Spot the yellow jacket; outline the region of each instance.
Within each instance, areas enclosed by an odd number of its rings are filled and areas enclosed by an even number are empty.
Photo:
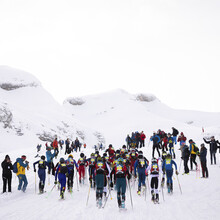
[[[25,169],[28,165],[29,164],[25,164],[21,158],[18,158],[17,161],[17,170],[18,168],[17,176],[20,175],[25,175]]]

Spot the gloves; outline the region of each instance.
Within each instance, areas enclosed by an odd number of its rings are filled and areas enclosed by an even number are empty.
[[[34,169],[34,172],[36,172],[36,169]]]
[[[176,171],[176,175],[178,175],[179,174],[177,170]]]
[[[54,183],[56,186],[57,182],[57,181],[55,181]]]

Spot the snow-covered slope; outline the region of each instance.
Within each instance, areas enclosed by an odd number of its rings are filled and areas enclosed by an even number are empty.
[[[54,138],[55,135],[62,139],[69,137],[73,139],[77,136],[82,142],[86,141],[97,142],[97,138],[92,134],[96,132],[91,129],[87,128],[68,114],[62,106],[56,102],[50,94],[42,87],[40,82],[35,77],[28,73],[15,69],[3,66],[0,66],[0,127],[1,135],[4,135],[3,141],[4,145],[12,149],[15,144],[8,141],[14,139],[7,136],[15,137],[16,141],[16,145],[20,141],[25,145],[29,139],[37,140],[36,136],[43,141],[48,141]],[[16,136],[21,136],[18,139]]]
[[[79,98],[69,98],[64,101],[64,105],[69,112],[76,118],[88,125],[103,132],[107,141],[120,146],[122,145],[127,134],[129,134],[133,131],[139,131],[144,130],[149,137],[155,129],[156,130],[160,128],[166,131],[171,131],[171,127],[176,127],[184,131],[186,135],[191,135],[192,131],[196,132],[196,136],[200,136],[202,128],[208,129],[211,133],[220,134],[220,128],[215,127],[220,124],[220,113],[207,113],[191,111],[177,110],[170,108],[158,100],[154,95],[148,94],[142,94],[132,95],[121,89],[119,89],[105,93],[96,95],[92,95]],[[209,128],[213,126],[213,129]]]

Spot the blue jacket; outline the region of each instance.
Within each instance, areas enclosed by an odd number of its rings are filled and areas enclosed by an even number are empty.
[[[47,163],[53,162],[53,158],[54,158],[56,154],[54,151],[53,155],[49,149],[48,151],[46,151],[47,162],[49,162]]]
[[[56,170],[55,176],[55,180],[57,180],[57,175],[64,176],[66,176],[66,173],[70,174],[70,170],[66,164],[63,165],[66,165],[67,169],[67,171],[64,175],[64,173],[60,173],[60,169],[62,165],[61,166],[60,162]]]
[[[150,140],[153,141],[153,144],[158,144],[160,141],[160,137],[157,135],[155,135],[151,137]]]
[[[38,168],[40,169],[44,169],[45,170],[46,169],[46,165],[49,169],[49,165],[47,161],[43,161],[45,162],[45,168]],[[38,164],[39,164],[39,162],[43,160],[39,160],[39,161],[38,161],[34,163],[33,164],[34,169],[35,169],[35,165]]]
[[[145,171],[148,166],[147,162],[145,158],[141,158],[144,160],[142,161],[139,160],[141,159],[137,159],[134,164],[134,175],[136,175],[136,169],[138,172],[139,173],[145,172]],[[139,166],[141,162],[145,163],[143,165],[143,167]]]
[[[169,147],[173,147],[174,139],[173,137],[168,137],[168,143]]]
[[[174,165],[176,170],[177,170],[177,166],[175,162],[176,161],[174,161],[171,159],[165,159],[163,162],[162,166],[162,170],[168,171],[172,171],[173,170],[172,166]]]

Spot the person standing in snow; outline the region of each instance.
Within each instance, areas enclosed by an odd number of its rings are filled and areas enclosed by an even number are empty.
[[[70,151],[70,142],[68,137],[65,142],[66,147],[65,148],[65,155],[70,153],[71,149]]]
[[[8,184],[8,192],[11,192],[11,186],[12,174],[11,170],[13,170],[13,168],[9,155],[6,155],[5,158],[5,160],[1,163],[2,169],[3,186],[3,193],[7,192],[6,191],[7,186]]]
[[[180,149],[182,152],[182,147],[183,147],[187,139],[184,135],[183,132],[181,132],[179,138],[178,136],[178,140],[176,141],[180,142]],[[184,143],[184,144],[183,145],[183,143]]]
[[[172,132],[173,130],[172,134],[174,141],[175,144],[177,144],[177,136],[179,133],[179,132],[176,128],[172,127]]]
[[[191,139],[189,140],[190,146],[189,148],[190,152],[190,166],[192,171],[193,167],[193,162],[196,166],[196,171],[197,169],[196,157],[198,150],[193,140]]]
[[[201,144],[200,155],[199,153],[200,157],[201,164],[202,170],[202,174],[203,176],[201,177],[205,178],[208,178],[208,174],[207,163],[206,164],[207,160],[206,158],[207,156],[207,150],[204,144]]]
[[[28,171],[29,169],[29,163],[30,162],[26,161],[26,156],[24,155],[22,155],[21,158],[17,158],[16,163],[17,161],[17,167],[18,173],[17,171],[17,176],[19,180],[18,190],[19,190],[20,192],[21,188],[24,193],[26,190],[26,186],[27,188],[28,183],[25,173],[25,169],[26,167]],[[23,188],[22,186],[23,184]]]
[[[56,155],[55,156],[56,159],[59,152],[58,148],[58,144],[57,137],[56,137],[53,142],[52,144],[54,151]]]
[[[154,153],[156,148],[157,151],[160,158],[159,146],[160,140],[160,138],[154,131],[153,136],[151,136],[150,140],[153,141],[153,145],[152,158],[154,158]]]
[[[45,157],[43,154],[41,157],[41,160],[38,161],[33,164],[34,170],[35,173],[36,171],[35,165],[38,164],[38,176],[40,180],[39,183],[39,192],[41,195],[44,191],[44,188],[45,184],[46,174],[45,169],[46,171],[46,165],[49,169],[49,164],[45,161]]]
[[[182,155],[181,159],[182,158],[184,162],[184,174],[189,174],[189,170],[188,163],[190,155],[189,147],[187,145],[186,146],[184,142],[182,142],[182,148],[181,146],[182,150]]]
[[[84,153],[82,153],[81,152],[80,157],[78,161],[79,171],[79,181],[80,185],[82,182],[84,185],[85,175],[85,171],[86,167],[88,164],[88,162],[86,161]]]
[[[171,138],[171,134],[169,132],[168,135],[168,143],[169,151],[173,159],[175,159],[174,144],[175,140],[172,136]]]
[[[142,131],[140,135],[140,148],[145,146],[145,141],[146,137],[143,131]]]
[[[219,142],[215,140],[214,136],[212,136],[210,141],[207,141],[204,137],[203,139],[205,143],[210,145],[210,151],[211,165],[213,164],[213,160],[214,160],[214,164],[216,164],[216,154],[218,146],[217,144],[219,144]]]
[[[46,156],[47,160],[47,162],[49,165],[48,174],[50,174],[51,173],[51,169],[52,171],[52,175],[55,175],[55,173],[53,159],[55,157],[56,153],[54,151],[53,155],[51,151],[52,148],[47,146]]]

